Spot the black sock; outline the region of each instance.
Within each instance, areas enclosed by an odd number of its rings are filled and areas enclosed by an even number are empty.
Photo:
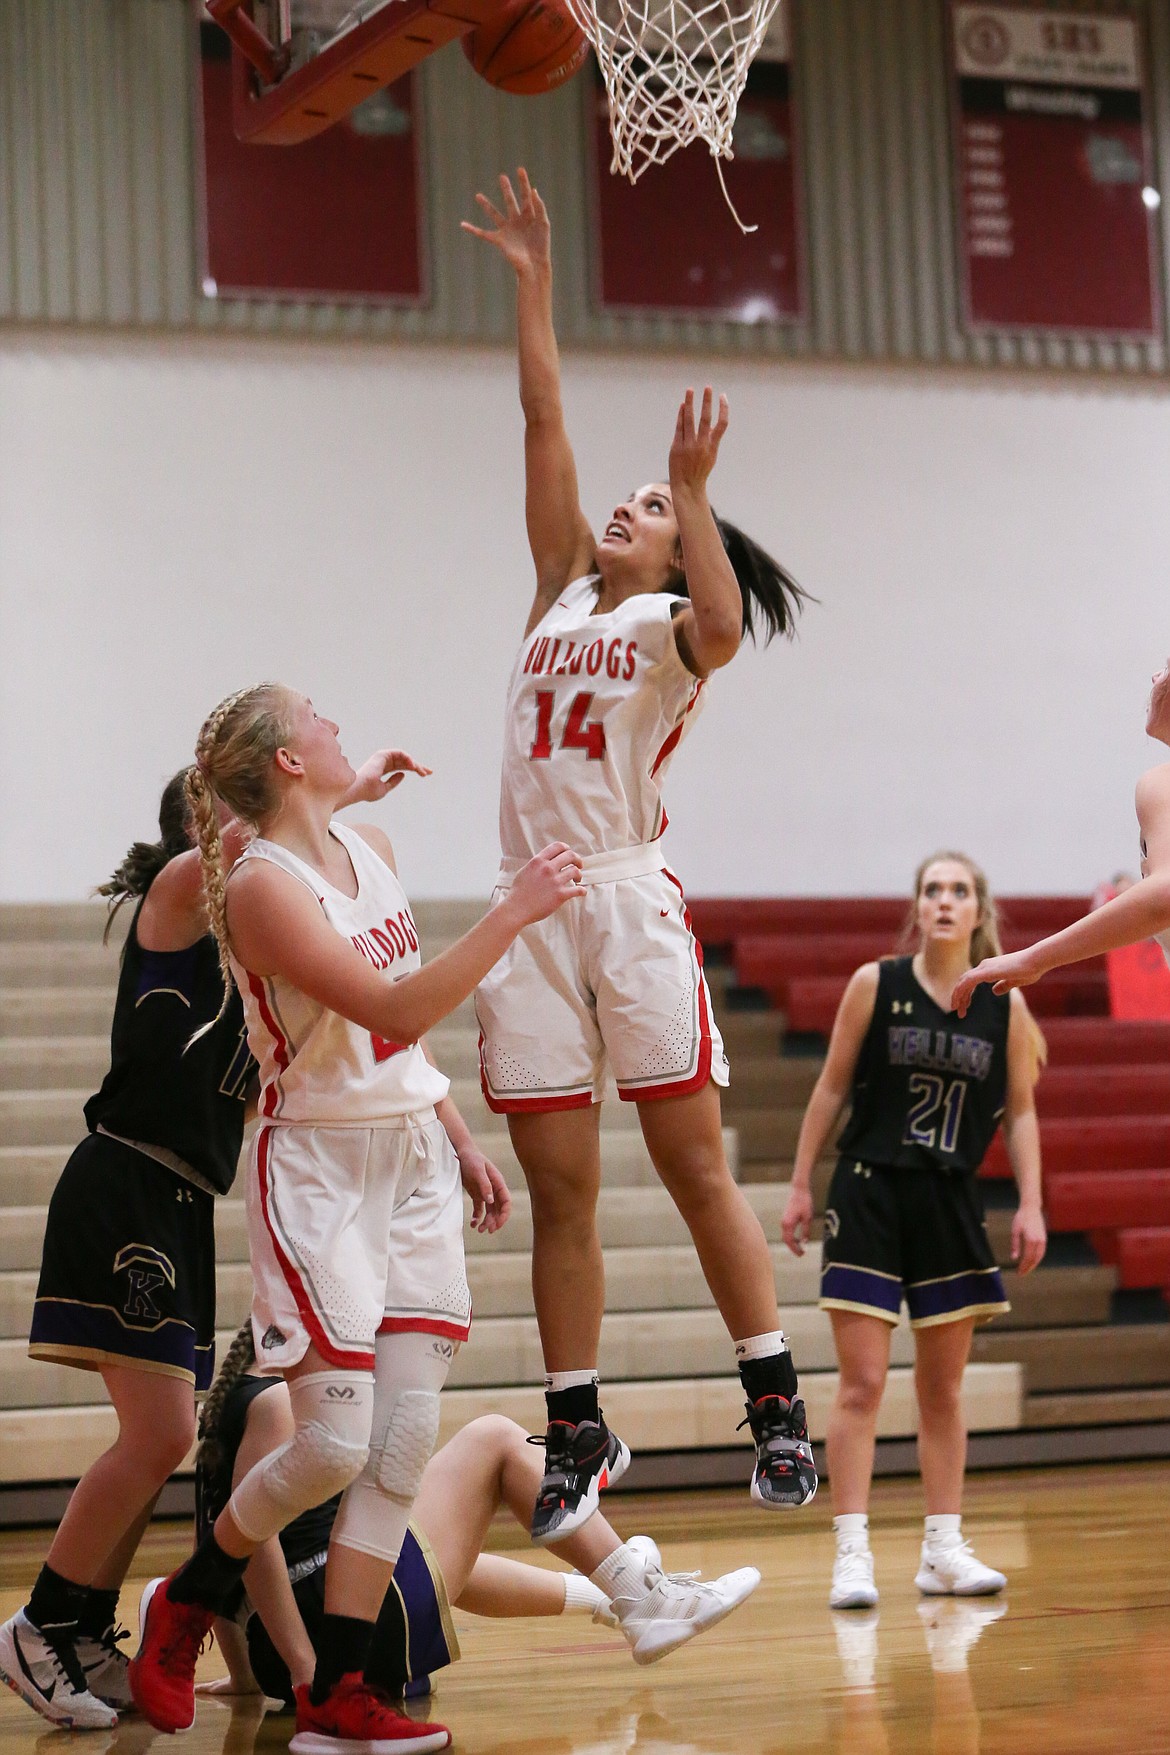
[[[79,1617],[78,1633],[82,1636],[99,1640],[115,1625],[119,1594],[118,1589],[101,1589],[91,1586],[86,1593],[86,1598]]]
[[[237,1558],[229,1555],[218,1545],[213,1533],[209,1533],[192,1556],[175,1575],[167,1590],[170,1600],[179,1603],[194,1603],[215,1611],[221,1607],[241,1578],[251,1556]]]
[[[342,1676],[356,1672],[364,1674],[374,1631],[374,1623],[355,1618],[327,1613],[323,1616],[316,1644],[317,1662],[309,1696],[314,1704],[321,1704]]]
[[[574,1426],[584,1421],[599,1422],[598,1384],[594,1382],[589,1384],[577,1385],[558,1391],[545,1390],[548,1422],[562,1421]]]
[[[790,1401],[796,1395],[798,1384],[797,1375],[789,1352],[785,1351],[758,1359],[744,1360],[739,1365],[739,1372],[745,1395],[753,1404],[766,1395],[779,1395]]]
[[[88,1588],[73,1582],[53,1570],[48,1564],[43,1564],[37,1577],[26,1610],[27,1617],[40,1631],[57,1633],[63,1631],[74,1634],[88,1595]]]

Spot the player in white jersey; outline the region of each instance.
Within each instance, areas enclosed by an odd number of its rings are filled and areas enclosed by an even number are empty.
[[[328,1550],[323,1631],[315,1680],[297,1697],[296,1755],[387,1755],[447,1747],[449,1732],[403,1718],[363,1677],[370,1640],[438,1426],[438,1395],[471,1316],[462,1249],[462,1184],[473,1197],[473,1224],[494,1231],[508,1215],[507,1185],[477,1149],[422,1041],[423,1033],[465,999],[518,932],[581,893],[578,857],[560,842],[526,864],[504,903],[425,969],[389,842],[376,827],[348,828],[332,820],[354,777],[331,724],[303,696],[274,683],[229,696],[204,723],[188,783],[211,919],[223,969],[238,981],[261,1078],[260,1125],[252,1146],[247,1191],[255,1350],[262,1367],[285,1375],[296,1429],[289,1442],[247,1473],[188,1564],[143,1596],[141,1647],[129,1670],[134,1700],[155,1727],[174,1732],[194,1721],[194,1665],[202,1638],[254,1552],[301,1512],[343,1491]],[[217,805],[257,831],[225,879]]]
[[[997,993],[1029,985],[1054,969],[1156,936],[1170,964],[1170,762],[1148,770],[1138,781],[1135,799],[1141,842],[1141,881],[1068,927],[1020,951],[984,960],[958,980],[951,1002],[964,1017],[975,987],[989,981]],[[1148,736],[1170,747],[1170,662],[1153,676],[1145,727]]]
[[[477,197],[490,226],[464,228],[498,248],[517,274],[521,400],[526,424],[527,523],[538,586],[509,688],[501,801],[501,897],[534,847],[551,831],[581,852],[586,898],[573,913],[524,932],[477,990],[484,1094],[491,1108],[504,1114],[531,1192],[534,1234],[533,1287],[546,1369],[546,1473],[531,1527],[534,1539],[549,1542],[580,1526],[597,1508],[598,1491],[625,1468],[629,1452],[600,1416],[596,1367],[605,1289],[595,1215],[600,1178],[598,1115],[608,1065],[624,1101],[636,1102],[649,1153],[692,1233],[709,1286],[735,1343],[757,1453],[751,1493],[762,1504],[801,1504],[817,1486],[796,1377],[779,1322],[771,1257],[761,1226],[729,1171],[722,1145],[719,1087],[728,1082],[728,1068],[684,897],[663,856],[661,787],[672,755],[697,714],[709,675],[734,658],[745,632],[790,633],[804,594],[771,556],[712,513],[705,488],[728,423],[727,401],[705,390],[699,411],[689,389],[678,412],[667,482],[645,485],[617,507],[598,542],[580,506],[574,459],[563,421],[552,307],[549,225],[544,206],[521,170],[518,196],[502,177],[502,210]]]

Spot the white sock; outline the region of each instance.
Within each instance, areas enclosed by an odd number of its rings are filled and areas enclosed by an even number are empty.
[[[925,1539],[931,1545],[948,1546],[961,1538],[961,1514],[934,1514],[926,1517],[924,1521]]]
[[[646,1583],[644,1561],[623,1544],[598,1565],[590,1576],[592,1581],[610,1601],[622,1598],[640,1600],[650,1593]]]
[[[868,1547],[868,1514],[864,1513],[840,1514],[833,1518],[833,1526],[839,1548],[847,1542],[854,1545]]]
[[[785,1334],[781,1329],[735,1341],[734,1346],[737,1363],[772,1357],[790,1351]]]
[[[597,1607],[608,1600],[606,1593],[588,1578],[576,1572],[563,1575],[565,1597],[562,1614],[592,1614]]]
[[[554,1393],[576,1387],[597,1384],[599,1380],[597,1369],[553,1372],[545,1374],[544,1387],[546,1393]]]

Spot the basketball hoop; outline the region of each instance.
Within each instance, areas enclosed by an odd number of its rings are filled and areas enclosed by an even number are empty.
[[[613,153],[610,170],[635,182],[649,166],[663,163],[678,149],[702,139],[715,159],[725,199],[742,231],[755,230],[741,222],[726,193],[720,160],[733,158],[733,132],[737,107],[752,62],[763,41],[779,0],[567,0],[567,5],[592,42],[607,92]]]

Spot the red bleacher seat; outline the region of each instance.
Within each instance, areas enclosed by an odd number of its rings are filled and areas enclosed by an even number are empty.
[[[1091,1170],[1045,1174],[1045,1206],[1050,1228],[1055,1231],[1090,1231],[1147,1224],[1170,1225],[1170,1169],[1116,1169],[1106,1172]]]
[[[772,1005],[787,1012],[790,1029],[828,1033],[848,976],[857,966],[879,954],[874,950],[864,951],[869,941],[850,935],[825,944],[817,940],[798,941],[773,937],[745,937],[736,943],[735,972],[738,985],[763,989]],[[1107,1013],[1108,991],[1103,959],[1096,959],[1053,972],[1028,990],[1029,1003],[1038,1017],[1077,1015],[1103,1016]]]
[[[1041,1143],[1045,1173],[1055,1175],[1071,1171],[1093,1172],[1108,1175],[1117,1170],[1144,1169],[1170,1169],[1170,1115],[1096,1118],[1061,1118],[1041,1121]],[[1011,1175],[1001,1131],[993,1140],[980,1174],[991,1178]]]
[[[1169,1057],[1165,1062],[1145,1065],[1102,1064],[1091,1067],[1083,1066],[1052,1067],[1044,1073],[1037,1088],[1037,1107],[1041,1118],[1063,1116],[1100,1116],[1170,1114],[1170,1061]]]
[[[834,934],[873,933],[885,936],[884,952],[893,948],[909,908],[906,896],[881,897],[797,897],[710,898],[688,899],[694,927],[702,943],[711,950],[727,950],[744,934]],[[999,905],[1007,929],[1018,942],[1026,943],[1066,926],[1086,912],[1090,903],[1085,896],[1001,897]]]
[[[1046,1019],[1043,1027],[1049,1050],[1049,1066],[1054,1069],[1067,1065],[1091,1065],[1095,1068],[1110,1064],[1133,1066],[1164,1062],[1170,1066],[1170,1022],[1120,1022],[1107,1017],[1065,1017]],[[1028,989],[1029,999],[1038,990]]]
[[[1170,1227],[1145,1225],[1092,1233],[1091,1241],[1101,1259],[1117,1267],[1119,1287],[1132,1290],[1170,1288]]]

